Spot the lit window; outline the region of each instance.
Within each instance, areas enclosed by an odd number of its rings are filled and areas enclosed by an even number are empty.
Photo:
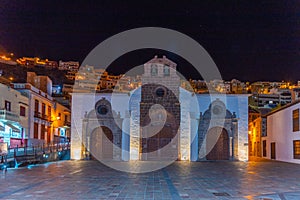
[[[297,110],[293,110],[293,132],[299,131],[299,109],[295,109]]]
[[[294,140],[293,143],[294,158],[295,159],[300,159],[300,140]]]

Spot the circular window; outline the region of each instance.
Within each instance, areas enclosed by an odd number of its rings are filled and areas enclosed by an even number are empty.
[[[158,97],[163,97],[165,94],[165,90],[162,88],[158,88],[158,90],[157,88],[155,92]]]
[[[222,108],[221,106],[217,105],[216,104],[213,108],[213,112],[216,116],[217,115],[221,114],[223,109]]]
[[[99,107],[98,105],[97,111],[99,114],[104,115],[108,113],[108,108],[104,105],[100,105]]]

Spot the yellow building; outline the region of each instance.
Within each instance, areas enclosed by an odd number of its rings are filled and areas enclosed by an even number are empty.
[[[254,156],[261,157],[261,147],[260,149],[261,139],[260,134],[261,130],[261,126],[260,125],[261,121],[261,117],[260,117],[256,119],[249,124],[249,156]]]
[[[253,120],[254,121],[249,122],[249,135],[248,139],[249,143],[249,156],[260,157],[262,157],[262,146],[261,137],[266,135],[266,117],[262,116],[260,116]]]
[[[70,140],[70,134],[71,118],[71,114],[70,110],[66,107],[56,102],[54,102],[54,112],[52,116],[52,123],[53,141],[56,142],[65,142]]]
[[[36,145],[47,144],[53,142],[64,142],[70,139],[70,110],[64,106],[60,104],[53,99],[51,95],[52,91],[50,89],[52,85],[52,81],[46,76],[37,76],[33,73],[27,73],[27,83],[12,83],[11,86],[13,88],[20,91],[22,95],[27,97],[29,102],[28,105],[28,138],[27,145]]]

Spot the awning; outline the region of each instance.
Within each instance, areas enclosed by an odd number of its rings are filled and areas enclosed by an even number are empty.
[[[9,123],[4,124],[8,126],[14,131],[12,132],[16,132],[20,133],[20,129]]]

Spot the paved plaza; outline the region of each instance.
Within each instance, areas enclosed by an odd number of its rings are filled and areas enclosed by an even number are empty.
[[[163,169],[153,172],[142,174],[134,174],[116,171],[105,166],[96,161],[61,161],[15,169],[8,169],[7,172],[1,171],[1,176],[0,199],[231,199],[296,199],[300,199],[300,165],[278,162],[177,162]]]

